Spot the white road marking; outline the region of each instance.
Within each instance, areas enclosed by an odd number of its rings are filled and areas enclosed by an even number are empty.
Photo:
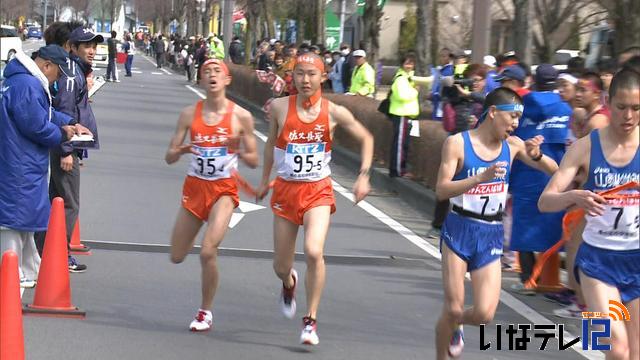
[[[228,226],[230,228],[234,228],[240,221],[245,215],[240,213],[233,213]]]
[[[169,71],[164,68],[161,68],[160,70],[169,75],[172,75],[173,73]]]
[[[130,72],[137,74],[141,74],[144,72],[140,71],[133,70]]]
[[[427,241],[374,206],[363,200],[356,205],[389,227],[406,239],[439,261],[441,261],[441,255],[438,249]],[[506,290],[501,290],[500,301],[513,310],[534,324],[556,324],[550,320],[510,294]],[[603,360],[605,357],[601,351],[586,351],[582,349],[582,341],[572,345],[572,349],[585,358],[591,360]],[[354,203],[354,195],[338,183],[332,180],[333,188],[340,194]],[[189,85],[184,85],[188,88],[202,98],[207,98],[202,93]],[[267,141],[267,136],[254,129],[254,133],[263,141]],[[576,338],[570,332],[564,330],[564,339],[572,339]],[[470,279],[469,273],[465,278]],[[556,334],[553,331],[549,333]]]
[[[239,205],[239,209],[242,213],[246,213],[263,209],[265,209],[265,206],[263,206],[256,204],[248,202],[242,201],[240,201]]]
[[[158,72],[151,72],[152,75],[164,75],[162,73]]]

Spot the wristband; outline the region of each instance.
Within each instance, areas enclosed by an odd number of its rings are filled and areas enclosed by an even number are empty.
[[[365,168],[367,169],[362,169],[359,171],[359,175],[361,176],[363,175],[370,176],[371,170],[370,168]]]

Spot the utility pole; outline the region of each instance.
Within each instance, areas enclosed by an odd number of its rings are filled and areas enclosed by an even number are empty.
[[[489,48],[491,28],[491,20],[490,16],[491,0],[474,0],[473,15],[472,38],[472,63],[476,63],[483,64],[483,57],[489,53]]]
[[[346,4],[347,0],[339,0],[341,1],[340,20],[340,27],[339,44],[341,45],[344,41],[344,33],[346,9]]]
[[[235,5],[235,0],[224,0],[223,6],[223,40],[225,51],[225,56],[228,60],[229,56],[229,48],[233,35],[233,13]]]

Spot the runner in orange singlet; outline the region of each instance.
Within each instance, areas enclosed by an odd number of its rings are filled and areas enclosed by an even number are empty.
[[[373,153],[373,137],[353,116],[347,109],[321,97],[321,83],[327,79],[322,60],[318,55],[308,53],[297,57],[293,75],[298,95],[275,99],[271,104],[269,137],[265,147],[263,178],[257,193],[261,199],[268,192],[272,168],[275,164],[277,175],[270,203],[274,213],[274,271],[284,283],[280,299],[283,313],[288,318],[293,318],[296,310],[295,291],[298,280],[297,272],[293,268],[296,238],[299,226],[304,226],[304,249],[307,267],[305,283],[306,287],[307,311],[303,319],[303,328],[300,340],[302,344],[315,345],[319,343],[316,327],[317,311],[325,281],[325,266],[323,258],[324,245],[329,226],[330,216],[335,210],[335,203],[330,175],[329,163],[331,158],[332,136],[336,126],[341,125],[353,138],[361,143],[361,168],[353,189],[356,203],[362,200],[370,191],[369,174]]]
[[[225,234],[234,209],[239,203],[237,184],[231,174],[237,169],[238,159],[242,159],[247,166],[255,168],[258,162],[253,120],[251,113],[225,98],[225,87],[231,83],[231,77],[226,64],[220,60],[212,59],[205,62],[201,67],[200,85],[208,91],[206,99],[186,108],[182,112],[165,158],[168,164],[176,163],[183,154],[190,154],[191,158],[183,189],[182,204],[175,224],[171,241],[171,262],[181,263],[193,246],[196,236],[204,221],[208,223],[202,244],[200,255],[202,270],[202,302],[194,320],[190,323],[190,331],[206,331],[212,327],[212,317],[211,308],[218,283],[217,250]],[[190,143],[183,144],[186,134],[190,132]]]

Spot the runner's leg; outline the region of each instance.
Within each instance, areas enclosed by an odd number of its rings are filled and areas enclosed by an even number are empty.
[[[299,226],[280,216],[274,215],[274,254],[273,267],[276,274],[287,288],[291,288],[294,284],[291,274],[295,257],[295,245],[298,229]]]
[[[442,242],[442,272],[445,300],[441,315],[437,323],[436,330],[436,354],[438,360],[443,360],[448,359],[448,349],[452,334],[456,328],[462,321],[464,310],[464,279],[466,272],[467,266],[466,262],[459,257]]]
[[[579,275],[582,289],[587,305],[588,311],[604,313],[609,313],[609,300],[613,300],[620,301],[620,295],[618,289],[611,285],[590,277],[580,271]],[[611,343],[611,350],[605,353],[606,360],[628,360],[629,346],[627,339],[627,331],[623,321],[610,321],[611,331],[611,335],[610,339],[599,339],[602,344]]]
[[[464,311],[462,323],[475,325],[486,324],[492,321],[499,302],[499,297],[501,289],[501,267],[499,261],[494,261],[470,273],[473,291],[473,307],[469,308]]]
[[[305,213],[303,218],[305,235],[304,250],[307,267],[305,278],[305,286],[307,301],[308,316],[315,320],[325,282],[325,264],[323,256],[324,245],[329,228],[331,211],[331,206],[320,206],[310,209]]]
[[[625,305],[629,311],[630,315],[631,321],[625,322],[628,336],[629,348],[629,360],[640,360],[640,341],[637,340],[640,339],[640,298],[637,298],[629,302],[625,303]]]
[[[173,231],[171,242],[170,258],[173,263],[181,263],[194,245],[195,238],[203,222],[183,207],[180,207],[179,211]]]
[[[218,283],[217,255],[218,251],[218,247],[222,241],[227,230],[235,205],[231,196],[221,196],[213,206],[209,215],[207,228],[204,237],[200,254],[200,259],[202,267],[202,300],[201,309],[211,309]]]

